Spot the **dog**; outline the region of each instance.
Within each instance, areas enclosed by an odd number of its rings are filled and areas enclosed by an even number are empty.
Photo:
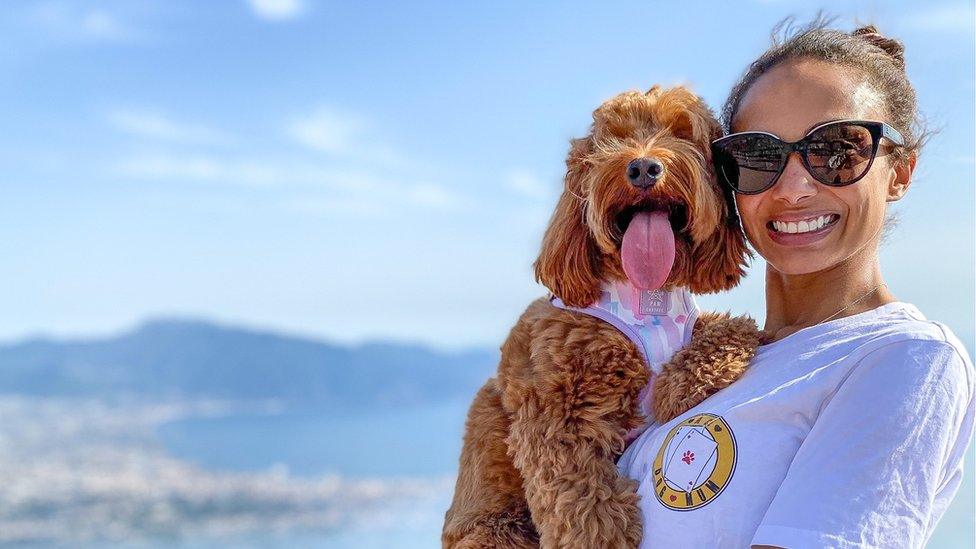
[[[751,256],[735,214],[730,191],[718,186],[711,167],[710,144],[723,130],[703,101],[685,87],[653,87],[648,92],[630,91],[611,98],[594,111],[589,136],[571,140],[564,187],[546,231],[535,267],[536,280],[548,288],[552,295],[529,304],[502,346],[498,372],[478,392],[469,410],[453,503],[446,513],[441,543],[445,548],[506,547],[637,547],[643,535],[636,480],[620,476],[615,462],[630,441],[653,422],[665,423],[729,384],[743,373],[759,345],[760,333],[752,318],[698,311],[690,295],[724,291],[737,285]]]

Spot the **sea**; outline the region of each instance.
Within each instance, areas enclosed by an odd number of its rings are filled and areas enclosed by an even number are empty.
[[[190,540],[180,542],[178,547],[189,549],[235,546],[264,547],[359,549],[388,548],[417,549],[439,547],[444,515],[451,502],[453,482],[458,466],[465,420],[469,401],[452,401],[429,406],[361,413],[337,414],[304,409],[276,414],[259,413],[208,418],[194,417],[163,424],[157,428],[157,436],[169,453],[182,460],[213,470],[249,472],[272,471],[284,472],[292,477],[317,477],[335,475],[353,479],[418,478],[443,481],[444,491],[436,497],[396,503],[385,509],[381,520],[364,520],[330,533],[293,531],[256,538],[251,535],[244,539]]]

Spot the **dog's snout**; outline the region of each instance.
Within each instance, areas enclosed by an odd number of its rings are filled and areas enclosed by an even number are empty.
[[[654,158],[645,157],[632,160],[628,165],[627,172],[628,179],[636,188],[645,189],[652,187],[660,178],[664,171],[664,167],[662,163]]]

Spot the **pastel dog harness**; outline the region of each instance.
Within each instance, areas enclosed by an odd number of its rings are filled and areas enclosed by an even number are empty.
[[[554,295],[550,299],[551,303],[558,308],[580,312],[600,319],[612,325],[631,340],[644,357],[650,370],[651,378],[660,373],[663,366],[675,353],[689,343],[699,311],[692,294],[684,287],[671,290],[642,290],[625,281],[603,282],[601,297],[593,304],[585,308],[569,307]],[[639,395],[639,405],[647,420],[643,426],[628,433],[626,439],[629,443],[651,424],[652,380]]]

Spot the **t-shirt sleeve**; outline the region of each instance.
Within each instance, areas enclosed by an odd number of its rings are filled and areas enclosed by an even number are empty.
[[[753,538],[752,544],[798,549],[833,547],[921,547],[959,487],[965,451],[973,433],[974,391],[972,363],[951,344],[935,340],[905,340],[885,345],[865,355],[826,403],[797,453],[784,479]]]

